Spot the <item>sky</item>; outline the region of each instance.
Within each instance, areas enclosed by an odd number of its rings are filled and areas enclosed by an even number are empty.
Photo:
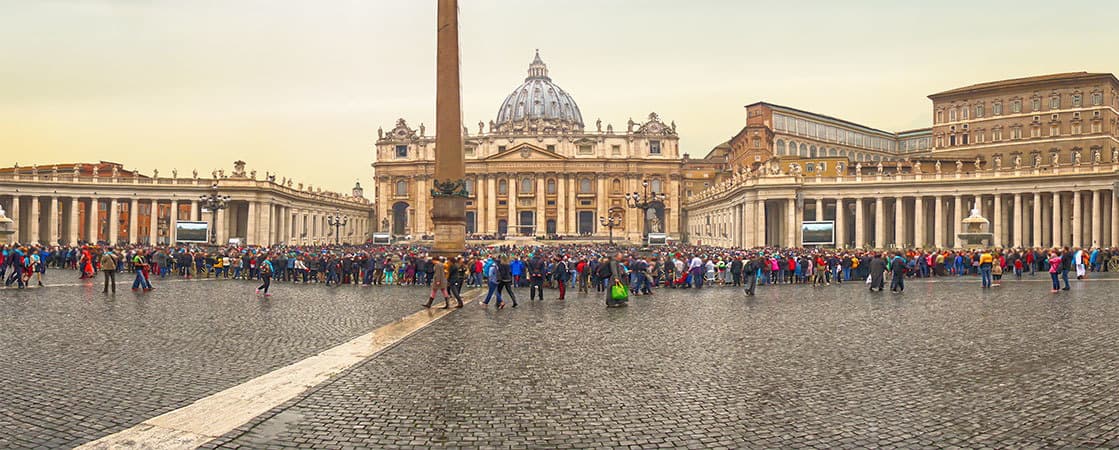
[[[242,158],[251,169],[346,193],[356,180],[372,185],[373,146],[379,126],[390,130],[398,117],[434,130],[435,82],[435,0],[0,0],[0,166],[105,161],[119,162],[132,170],[207,174]],[[678,125],[682,151],[698,158],[742,129],[746,104],[765,101],[834,116],[876,128],[898,131],[931,126],[931,93],[985,81],[1069,71],[1116,72],[1119,37],[1105,19],[1119,13],[1119,2],[1097,2],[1088,7],[1044,0],[834,1],[666,0],[460,0],[463,115],[466,125],[493,119],[502,100],[523,81],[535,49],[539,49],[554,81],[574,97],[589,128],[599,118],[620,130],[629,118],[639,121],[653,111]]]

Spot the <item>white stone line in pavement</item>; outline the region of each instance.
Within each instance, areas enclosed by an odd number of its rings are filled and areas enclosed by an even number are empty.
[[[145,421],[133,427],[82,445],[77,449],[167,449],[194,448],[227,433],[370,357],[380,352],[451,313],[455,309],[425,309],[320,353],[199,400],[189,405]],[[465,303],[473,302],[474,297]]]

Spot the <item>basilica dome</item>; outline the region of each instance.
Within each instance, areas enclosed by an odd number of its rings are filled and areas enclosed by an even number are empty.
[[[497,128],[504,131],[521,130],[539,130],[539,131],[560,129],[581,130],[584,125],[578,105],[570,95],[551,80],[546,66],[537,52],[528,70],[528,75],[523,84],[516,88],[503,102],[498,113],[496,123]]]

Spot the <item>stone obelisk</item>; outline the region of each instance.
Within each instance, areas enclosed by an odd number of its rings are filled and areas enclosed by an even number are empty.
[[[437,23],[437,40],[436,141],[433,198],[431,211],[435,234],[434,254],[450,257],[460,254],[465,248],[465,163],[463,147],[463,133],[461,112],[460,65],[460,51],[458,39],[458,0],[438,0]]]

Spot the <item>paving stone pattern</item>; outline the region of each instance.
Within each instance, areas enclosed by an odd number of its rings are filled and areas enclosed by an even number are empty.
[[[123,284],[114,298],[100,295],[100,285],[0,291],[0,416],[0,448],[67,448],[102,437],[307,357],[418,310],[422,293],[415,289],[272,285],[275,297],[265,300],[253,294],[255,283],[238,281],[156,282],[157,289],[147,294],[133,293]],[[55,271],[57,277],[68,276],[67,272]]]
[[[571,295],[565,303],[552,300],[499,311],[472,306],[424,329],[397,346],[209,445],[226,448],[538,448],[931,447],[1119,447],[1119,358],[1115,351],[1119,306],[1116,279],[1076,283],[1072,292],[1052,295],[1040,277],[1035,281],[1007,282],[1000,288],[981,292],[976,279],[911,284],[905,294],[868,293],[861,282],[829,287],[765,287],[752,300],[729,288],[658,291],[656,296],[634,298],[630,308],[607,310],[600,299]]]

